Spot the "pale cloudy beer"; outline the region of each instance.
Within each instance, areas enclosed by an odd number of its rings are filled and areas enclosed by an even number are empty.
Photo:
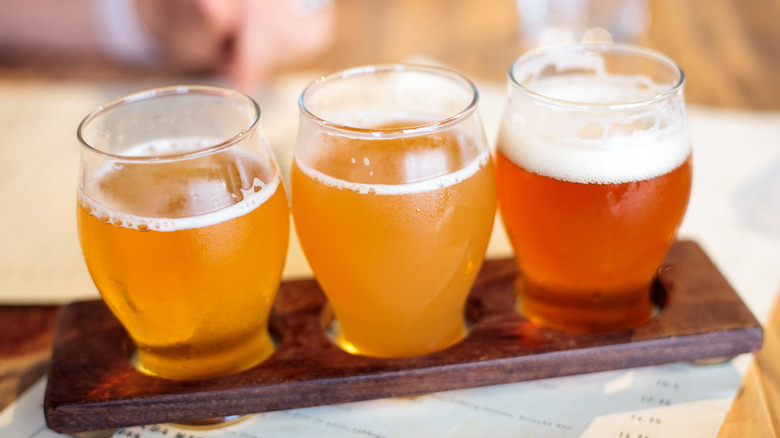
[[[90,115],[82,125],[82,179],[78,195],[78,227],[83,254],[92,277],[105,302],[123,325],[136,345],[139,369],[153,375],[174,379],[202,379],[231,374],[258,364],[275,350],[267,328],[269,313],[280,281],[288,243],[289,211],[285,191],[276,165],[259,128],[259,114],[250,98],[227,90],[200,87],[183,89],[162,89],[126,99]],[[111,132],[108,138],[101,137],[101,132]]]
[[[460,75],[441,69],[406,66],[391,66],[347,71],[314,83],[301,95],[302,117],[293,166],[291,186],[293,217],[304,253],[333,308],[337,322],[336,340],[347,352],[380,357],[402,357],[429,353],[450,346],[465,337],[464,302],[483,260],[495,214],[495,180],[492,160],[475,110],[476,96],[472,84]],[[342,95],[344,106],[338,109],[328,96]],[[341,85],[354,96],[343,96]]]
[[[497,142],[496,167],[500,209],[521,273],[517,284],[519,309],[526,317],[543,325],[574,332],[601,332],[628,329],[648,321],[654,311],[649,289],[658,268],[674,240],[688,203],[692,179],[691,156],[682,91],[684,78],[677,65],[660,54],[627,46],[572,46],[542,50],[519,57],[510,71],[509,93]]]

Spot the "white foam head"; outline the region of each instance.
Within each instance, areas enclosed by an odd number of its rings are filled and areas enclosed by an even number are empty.
[[[576,69],[588,70],[588,74],[549,75],[550,62],[527,65],[512,73],[522,77],[523,87],[510,83],[510,97],[504,111],[497,146],[498,150],[512,162],[532,172],[561,180],[584,183],[618,183],[648,179],[665,174],[681,165],[691,153],[682,92],[662,96],[672,85],[654,80],[645,74],[621,75],[607,72],[602,58],[591,56],[560,57],[564,65],[553,65],[555,70]]]
[[[157,217],[141,216],[117,210],[106,205],[110,196],[102,192],[101,181],[113,172],[114,162],[104,162],[95,173],[95,177],[85,182],[85,187],[79,191],[79,204],[89,212],[102,221],[119,227],[136,229],[142,231],[148,230],[169,232],[210,226],[245,215],[257,208],[273,196],[282,184],[278,171],[266,182],[254,177],[252,187],[241,190],[243,197],[237,202],[229,201],[228,205],[218,208],[225,204],[224,200],[213,200],[215,211],[183,217]],[[165,140],[141,145],[126,154],[127,156],[144,157],[159,155],[169,155],[190,150],[197,147],[185,139],[174,142]],[[234,149],[231,153],[252,158],[246,153]],[[231,198],[238,199],[237,195],[232,193]],[[194,189],[194,193],[201,193]]]
[[[484,149],[474,160],[464,167],[454,172],[421,181],[404,184],[370,184],[353,182],[329,176],[307,165],[296,156],[295,161],[297,166],[303,173],[327,186],[336,188],[350,190],[362,194],[391,195],[398,195],[420,193],[441,189],[462,182],[477,173],[490,159],[489,149]]]

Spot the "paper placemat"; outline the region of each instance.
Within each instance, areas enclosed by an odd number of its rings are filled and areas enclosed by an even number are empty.
[[[166,424],[119,429],[112,437],[154,438],[171,437],[194,438],[211,437],[269,438],[294,436],[301,438],[329,436],[362,438],[463,437],[489,436],[494,437],[536,436],[598,438],[609,437],[628,438],[651,437],[682,438],[715,436],[742,376],[730,362],[718,365],[700,366],[688,364],[678,364],[599,373],[429,394],[417,397],[388,399],[257,414],[244,421],[220,430],[208,431],[183,430]],[[42,404],[45,381],[42,380],[0,414],[0,437],[41,438],[67,436],[55,433],[45,426]]]

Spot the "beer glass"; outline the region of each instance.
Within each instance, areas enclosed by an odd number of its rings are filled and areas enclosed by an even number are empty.
[[[673,242],[687,206],[691,185],[691,153],[683,95],[684,75],[677,65],[662,54],[628,45],[576,45],[543,49],[527,53],[515,61],[509,72],[508,94],[497,139],[496,166],[499,207],[521,274],[517,284],[519,312],[540,324],[567,331],[592,333],[626,330],[648,321],[654,312],[650,294],[653,278]]]
[[[457,72],[439,68],[409,65],[384,65],[355,68],[320,78],[308,86],[299,98],[300,120],[291,179],[291,201],[293,216],[300,243],[317,279],[328,298],[336,318],[335,340],[343,349],[353,353],[377,357],[404,357],[424,354],[448,347],[465,337],[464,304],[484,257],[496,211],[494,167],[477,110],[478,95],[473,83]]]
[[[235,373],[256,365],[275,350],[266,324],[281,277],[288,244],[289,206],[278,168],[262,130],[259,107],[250,97],[231,90],[204,86],[181,86],[144,91],[112,102],[85,117],[78,129],[81,152],[77,216],[81,248],[90,273],[106,304],[125,328],[136,346],[138,368],[145,373],[169,379],[204,379]]]

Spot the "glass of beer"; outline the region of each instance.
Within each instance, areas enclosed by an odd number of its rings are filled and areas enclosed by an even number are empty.
[[[509,71],[508,95],[500,124],[496,150],[496,172],[500,211],[521,272],[517,284],[519,311],[530,320],[559,330],[588,333],[627,330],[647,322],[652,316],[651,285],[659,267],[674,240],[689,200],[692,179],[691,154],[683,94],[684,74],[672,60],[659,53],[627,45],[576,45],[555,47],[530,52],[517,59]]]
[[[267,324],[284,265],[289,235],[289,206],[280,173],[261,126],[260,109],[252,98],[232,90],[203,86],[181,86],[144,91],[113,101],[85,117],[78,129],[81,152],[77,213],[80,242],[86,265],[104,301],[134,341],[136,366],[147,374],[170,379],[205,379],[237,373],[261,362],[275,350]]]
[[[325,76],[308,85],[299,98],[300,120],[291,179],[291,200],[293,216],[300,243],[318,281],[327,296],[335,316],[334,339],[347,352],[376,357],[408,357],[442,350],[465,337],[464,304],[484,257],[496,211],[494,165],[477,110],[478,94],[472,82],[460,74],[443,68],[409,65],[383,65],[354,68]]]

